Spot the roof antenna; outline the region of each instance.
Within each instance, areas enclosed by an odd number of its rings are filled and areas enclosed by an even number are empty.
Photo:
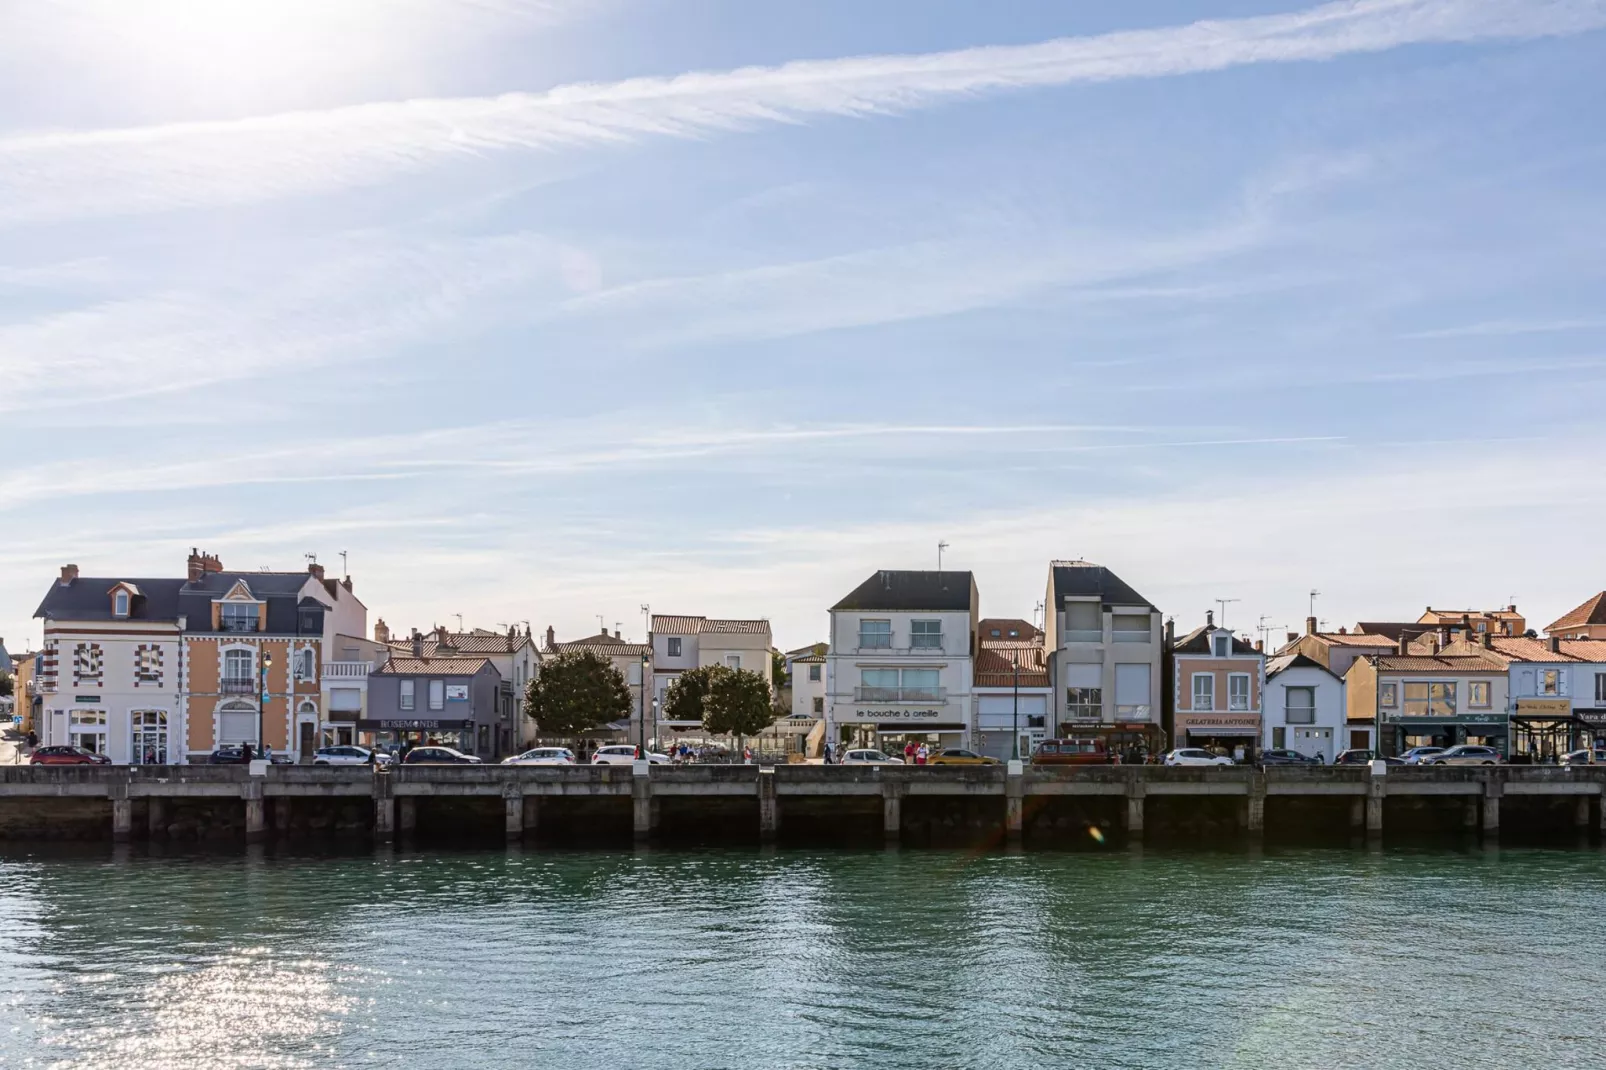
[[[946,550],[950,548],[950,544],[945,541],[940,541],[937,545],[937,569],[940,573],[942,570],[943,555]]]
[[[459,633],[462,633],[464,629],[463,624],[463,615],[459,613],[451,614],[456,617],[458,622],[458,629]]]
[[[342,560],[342,575],[350,577],[349,576],[348,551],[343,550],[338,553]]]
[[[1226,605],[1241,601],[1241,598],[1227,598],[1223,599],[1214,599],[1220,608],[1220,619],[1218,623],[1218,628],[1225,628]]]
[[[1315,608],[1315,600],[1323,593],[1314,588],[1309,591],[1309,607],[1308,616],[1312,617],[1316,617]]]

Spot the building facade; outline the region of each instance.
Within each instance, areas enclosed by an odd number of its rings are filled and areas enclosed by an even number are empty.
[[[1053,696],[1051,728],[1063,739],[1095,732],[1108,738],[1115,747],[1142,745],[1152,750],[1162,745],[1161,700],[1164,635],[1160,611],[1106,567],[1083,561],[1054,561],[1050,565],[1045,602],[1044,643]]]
[[[1298,653],[1274,656],[1266,662],[1263,748],[1290,749],[1330,764],[1341,751],[1356,745],[1348,733],[1343,679],[1312,659]],[[1358,746],[1370,749],[1370,736]]]
[[[1554,634],[1546,639],[1479,635],[1475,641],[1452,642],[1443,649],[1446,655],[1480,654],[1505,666],[1509,699],[1510,755],[1515,758],[1546,762],[1577,748],[1593,747],[1597,741],[1606,741],[1606,639],[1564,639]]]
[[[1266,662],[1263,652],[1223,627],[1217,627],[1210,612],[1204,625],[1178,640],[1172,650],[1173,700],[1168,729],[1175,746],[1203,747],[1227,754],[1239,761],[1253,761],[1262,741]]]
[[[982,754],[1002,760],[1028,759],[1048,734],[1053,695],[1041,633],[1034,628],[1027,630],[988,627],[989,622],[983,622],[975,668],[976,735],[975,748]],[[1012,630],[1029,638],[989,638],[994,629],[1006,636]]]
[[[1606,639],[1606,590],[1596,594],[1547,626],[1545,634],[1566,639]]]
[[[471,655],[426,657],[395,654],[369,676],[369,717],[357,723],[360,730],[371,734],[379,746],[436,743],[475,755],[488,762],[505,756],[499,748],[499,730],[502,724],[501,677],[488,657]]]
[[[972,573],[963,571],[879,570],[832,607],[826,671],[826,739],[836,744],[901,751],[907,741],[916,740],[937,747],[970,747],[975,729],[973,698],[976,628],[979,621],[979,597]]]
[[[653,718],[651,735],[656,739],[660,731],[693,730],[701,726],[696,722],[668,722],[661,715],[667,690],[681,674],[691,669],[716,665],[760,673],[774,693],[771,625],[764,619],[717,619],[704,617],[653,614],[651,618],[652,682],[649,716]]]
[[[1345,677],[1347,716],[1350,723],[1371,721],[1375,730],[1375,750],[1392,757],[1418,745],[1446,747],[1466,743],[1488,745],[1508,754],[1508,676],[1505,664],[1485,653],[1410,653],[1407,641],[1402,639],[1395,655],[1374,655],[1356,660]]]
[[[514,624],[505,632],[478,628],[467,631],[452,632],[440,626],[423,635],[416,634],[418,656],[429,658],[448,656],[485,657],[491,661],[499,674],[498,723],[494,731],[496,753],[507,754],[521,750],[535,735],[535,725],[522,713],[526,687],[539,672],[541,654],[527,626],[522,631]],[[396,639],[381,620],[376,625],[376,640],[382,634],[392,652],[413,654],[414,638]]]
[[[791,716],[795,719],[824,720],[826,711],[826,664],[829,645],[822,643],[790,652],[786,657],[791,681]]]

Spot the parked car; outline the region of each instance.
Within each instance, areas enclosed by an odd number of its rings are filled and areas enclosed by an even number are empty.
[[[111,764],[111,759],[107,756],[79,746],[63,745],[37,747],[30,756],[30,765],[100,765]]]
[[[367,748],[354,745],[338,745],[319,748],[314,752],[312,764],[320,766],[334,766],[369,765],[371,753],[375,765],[388,765],[392,760],[391,756],[383,751],[372,752]]]
[[[1201,748],[1177,748],[1164,755],[1163,764],[1167,766],[1230,766],[1235,764],[1231,757],[1215,754]]]
[[[894,757],[876,749],[857,749],[844,752],[841,759],[840,764],[847,765],[901,765],[905,764],[902,759]]]
[[[1557,760],[1560,765],[1576,765],[1599,764],[1603,760],[1598,753],[1587,749],[1581,749],[1564,754]]]
[[[1325,760],[1319,756],[1313,757],[1291,749],[1269,749],[1261,752],[1257,760],[1258,764],[1263,766],[1282,765],[1325,765]]]
[[[567,748],[557,747],[543,747],[530,750],[503,760],[501,764],[508,765],[532,765],[539,766],[562,765],[577,765],[574,753]]]
[[[1373,750],[1361,748],[1343,750],[1335,759],[1334,765],[1366,765],[1379,756]]]
[[[928,764],[935,765],[986,765],[1001,764],[999,759],[982,755],[970,750],[959,748],[946,748],[931,756],[928,760]]]
[[[242,746],[224,746],[215,750],[208,756],[207,764],[245,764],[246,760]],[[267,760],[276,765],[291,764],[291,758],[286,754],[270,752],[267,756],[253,746],[250,760]]]
[[[1107,751],[1103,740],[1094,738],[1043,740],[1031,756],[1030,763],[1036,765],[1068,765],[1111,764],[1111,756]]]
[[[1423,764],[1425,759],[1444,752],[1446,748],[1434,746],[1423,746],[1409,749],[1400,756],[1405,764]]]
[[[1438,754],[1425,758],[1421,764],[1432,765],[1466,765],[1489,766],[1499,764],[1501,756],[1497,750],[1487,746],[1463,744],[1449,748]]]
[[[482,760],[477,756],[469,755],[452,748],[436,745],[414,747],[408,751],[403,760],[403,764],[411,765],[428,764],[482,764]]]
[[[598,765],[632,764],[637,758],[637,747],[633,745],[609,745],[598,748],[593,756],[591,764]],[[671,760],[668,755],[649,751],[646,759],[652,764],[670,764]]]

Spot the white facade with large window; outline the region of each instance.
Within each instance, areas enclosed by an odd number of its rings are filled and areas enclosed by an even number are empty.
[[[117,763],[158,764],[183,760],[183,713],[180,642],[176,626],[150,621],[122,623],[114,620],[76,630],[69,624],[46,627],[46,648],[55,652],[56,673],[47,681],[52,690],[43,690],[42,714],[36,727],[42,745],[77,745],[105,754]]]
[[[1106,568],[1086,562],[1051,562],[1046,602],[1045,639],[1053,696],[1050,731],[1067,737],[1102,725],[1152,725],[1158,732],[1161,705],[1163,626],[1160,612]]]
[[[1268,660],[1264,709],[1262,747],[1294,750],[1330,763],[1351,744],[1346,725],[1345,682],[1309,657],[1293,653]]]

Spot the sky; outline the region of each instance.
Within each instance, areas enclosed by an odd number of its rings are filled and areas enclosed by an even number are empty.
[[[1216,608],[1236,630],[1299,628],[1312,602],[1327,626],[1516,602],[1539,627],[1604,587],[1606,323],[1606,0],[1154,0],[1150,3],[922,0],[0,0],[0,633],[14,652],[40,637],[32,614],[62,563],[96,576],[178,576],[193,545],[242,570],[348,564],[359,597],[392,627],[551,625],[566,639],[617,626],[640,637],[643,612],[769,618],[783,650],[825,638],[828,607],[877,568],[932,568],[973,569],[986,615],[1032,617],[1055,557],[1105,563],[1187,630]]]

